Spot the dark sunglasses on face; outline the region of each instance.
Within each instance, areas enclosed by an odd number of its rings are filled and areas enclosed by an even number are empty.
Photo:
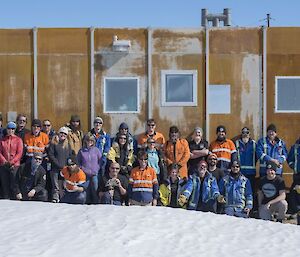
[[[233,168],[239,168],[241,166],[236,165],[234,166],[231,167]]]
[[[43,126],[48,127],[52,126],[50,125],[52,124],[43,124]]]
[[[249,134],[251,132],[245,131],[247,132],[242,132],[242,134]]]
[[[145,158],[142,158],[138,160],[142,161],[147,161],[149,159]]]
[[[148,126],[153,127],[156,125],[154,124],[147,124]]]
[[[35,158],[36,161],[38,161],[42,162],[42,158]]]
[[[211,160],[217,161],[217,159],[215,158],[210,158],[209,161],[213,161]]]
[[[94,124],[104,124],[101,122],[94,122]]]

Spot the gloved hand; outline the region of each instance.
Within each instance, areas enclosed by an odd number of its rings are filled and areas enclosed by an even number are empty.
[[[17,201],[18,200],[22,200],[22,194],[20,193],[19,192],[16,196]]]
[[[184,195],[180,195],[178,199],[178,202],[179,206],[183,207],[187,202],[188,200],[186,196]]]
[[[300,185],[296,185],[294,188],[295,191],[299,194],[300,194]]]
[[[225,204],[226,202],[226,200],[223,195],[218,195],[217,200],[219,203]]]

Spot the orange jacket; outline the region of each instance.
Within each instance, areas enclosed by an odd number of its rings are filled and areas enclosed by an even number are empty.
[[[157,146],[158,145],[160,149],[164,143],[165,145],[165,139],[162,133],[157,132],[156,131],[152,137],[156,142]],[[138,141],[138,147],[142,148],[147,146],[147,140],[150,136],[146,133],[139,134]]]
[[[30,131],[29,133],[26,133],[24,139],[24,145],[26,149],[26,155],[30,157],[32,157],[35,152],[44,153],[44,156],[46,156],[45,149],[46,151],[46,147],[49,143],[49,139],[48,135],[43,132],[39,132],[41,133],[37,136],[33,135]]]
[[[179,175],[181,178],[185,178],[189,176],[188,175],[187,163],[190,157],[190,151],[189,146],[187,140],[183,139],[179,139],[176,141],[175,148],[175,159],[174,156],[174,147],[172,142],[168,141],[165,143],[164,147],[164,151],[167,165],[169,165],[173,163],[178,163],[181,167],[179,170]]]
[[[75,184],[77,186],[86,182],[86,176],[84,172],[80,168],[79,172],[78,172],[71,174],[69,173],[68,168],[69,167],[64,167],[60,173],[61,175],[64,179],[64,185],[65,189],[69,192],[73,192],[75,191],[74,188]]]
[[[224,140],[226,141],[221,142],[217,141],[218,140],[212,142],[209,147],[209,150],[213,153],[217,155],[218,161],[224,161],[230,163],[232,154],[236,153],[236,148],[232,140],[228,139]]]

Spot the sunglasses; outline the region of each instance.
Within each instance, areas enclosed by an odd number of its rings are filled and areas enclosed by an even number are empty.
[[[60,132],[60,135],[67,136],[67,134],[63,132]]]
[[[251,132],[247,131],[243,131],[245,132],[242,132],[242,134],[249,134]]]
[[[35,158],[36,161],[38,161],[42,162],[42,158]]]
[[[148,126],[153,127],[156,125],[154,124],[147,124]]]
[[[101,122],[94,122],[94,124],[104,124]]]
[[[217,161],[217,159],[215,158],[211,158],[207,160],[211,161],[213,160]]]
[[[147,161],[149,159],[147,158],[143,158],[138,160],[142,161]]]
[[[48,127],[52,126],[50,125],[52,124],[43,124],[43,126]]]
[[[233,165],[235,166],[232,166],[232,168],[239,168],[241,167],[237,165]]]

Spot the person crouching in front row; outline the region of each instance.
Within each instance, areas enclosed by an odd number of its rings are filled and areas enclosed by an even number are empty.
[[[127,191],[128,184],[127,179],[124,175],[119,174],[120,170],[120,166],[119,163],[115,162],[111,162],[109,166],[109,172],[104,174],[104,175],[100,181],[99,188],[99,195],[100,203],[102,204],[106,204],[121,205],[123,201],[124,202]]]
[[[18,170],[16,175],[15,182],[15,194],[17,200],[26,200],[43,201],[47,201],[48,195],[46,188],[45,190],[46,182],[46,172],[42,166],[43,157],[42,153],[34,153],[33,157],[30,162],[21,165]]]
[[[197,169],[195,173],[189,177],[186,187],[182,194],[179,196],[178,203],[181,207],[187,204],[187,210],[194,210],[206,212],[212,212],[216,214],[217,202],[224,203],[224,198],[220,195],[216,179],[207,169],[207,162],[203,160],[198,163]]]
[[[174,164],[169,165],[168,170],[169,170],[169,174],[168,178],[164,181],[162,183],[159,188],[160,199],[161,205],[176,208],[181,207],[178,203],[178,198],[184,189],[184,187],[186,184],[187,180],[185,179],[181,179],[179,176],[179,168],[178,164],[172,163]]]
[[[84,204],[86,201],[86,191],[88,184],[86,181],[86,176],[82,169],[81,170],[77,164],[77,161],[75,156],[73,156],[67,159],[67,166],[62,169],[60,173],[64,180],[63,182],[64,186],[64,192],[60,202],[64,203],[73,204]]]

